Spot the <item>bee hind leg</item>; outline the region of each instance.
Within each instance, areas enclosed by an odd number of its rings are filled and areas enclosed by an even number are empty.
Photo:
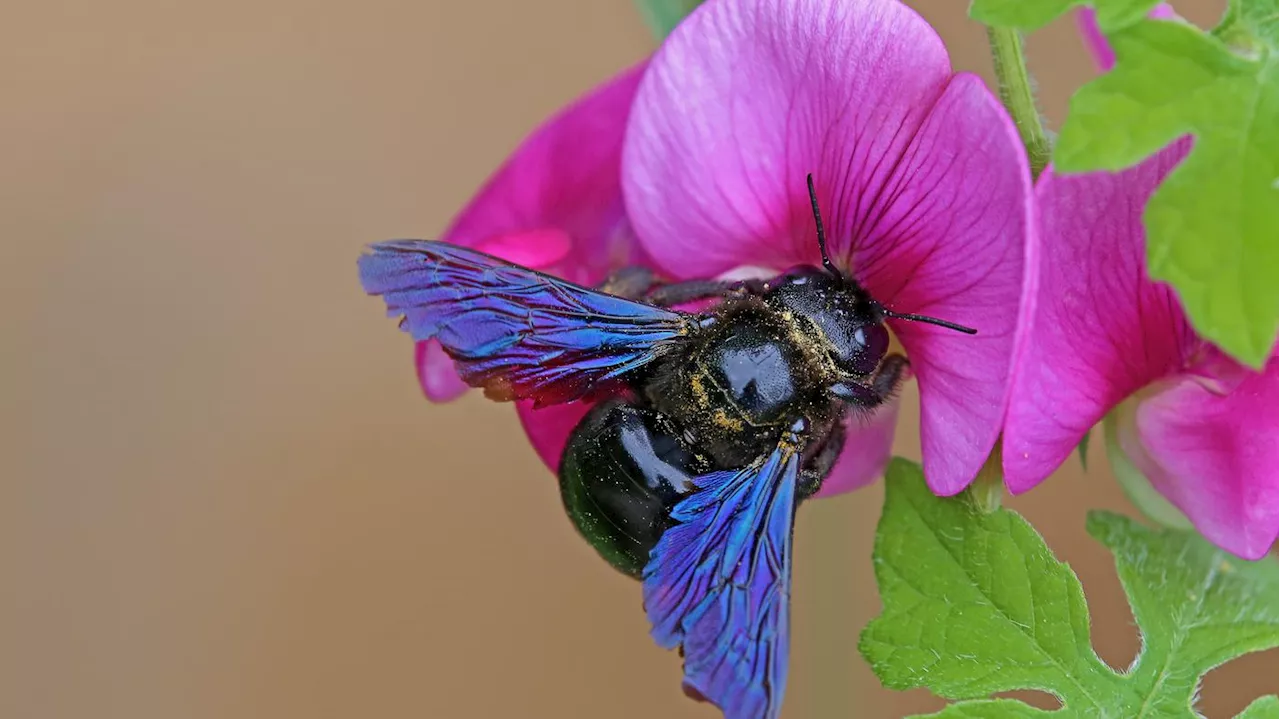
[[[841,415],[833,423],[828,431],[807,447],[803,455],[799,491],[801,498],[806,498],[816,493],[835,465],[844,447],[846,438],[845,419]]]

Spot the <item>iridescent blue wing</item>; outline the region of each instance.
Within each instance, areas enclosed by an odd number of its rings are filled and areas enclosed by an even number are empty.
[[[695,479],[696,491],[676,505],[671,516],[679,523],[663,533],[644,571],[644,603],[656,642],[666,648],[683,647],[685,687],[718,706],[726,719],[774,719],[781,708],[788,666],[791,542],[799,461],[793,445],[785,442],[762,462],[738,471],[715,472]]]
[[[687,315],[593,291],[476,251],[434,241],[399,240],[375,244],[359,260],[360,277],[366,293],[383,296],[390,316],[404,316],[400,325],[418,341],[436,339],[455,362],[463,379],[472,386],[483,387],[490,398],[505,400],[532,398],[540,405],[572,401],[656,359],[671,348],[696,325]]]

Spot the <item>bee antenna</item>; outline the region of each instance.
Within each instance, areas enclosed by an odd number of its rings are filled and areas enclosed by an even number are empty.
[[[923,315],[904,313],[898,313],[882,308],[882,311],[885,317],[898,319],[935,325],[967,334],[971,335],[975,335],[979,332],[975,329],[940,319]]]
[[[821,216],[812,173],[807,175],[807,185],[816,226],[818,242],[822,258],[823,267],[830,273],[838,278],[844,277],[830,260],[827,250],[826,237],[824,227]]]

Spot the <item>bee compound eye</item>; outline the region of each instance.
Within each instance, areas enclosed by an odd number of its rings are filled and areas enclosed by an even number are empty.
[[[875,357],[878,363],[879,358],[888,351],[889,345],[889,338],[888,331],[883,324],[876,324],[857,330],[863,333],[866,351]]]
[[[884,326],[879,324],[865,324],[856,328],[848,334],[848,352],[837,361],[843,369],[857,375],[865,375],[874,372],[889,347],[889,335]]]

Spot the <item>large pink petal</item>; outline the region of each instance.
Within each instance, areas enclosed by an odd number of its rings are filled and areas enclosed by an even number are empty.
[[[960,491],[976,476],[988,457],[1002,428],[1011,385],[1010,378],[1022,328],[1020,313],[1031,311],[1039,245],[1032,229],[1030,172],[1017,133],[996,101],[975,76],[960,75],[949,84],[901,160],[894,181],[900,200],[881,209],[875,223],[854,241],[853,270],[876,298],[895,311],[928,314],[978,329],[979,335],[971,336],[920,323],[890,321],[910,360],[920,391],[922,453],[926,478],[933,491],[946,495]]]
[[[1148,383],[1178,371],[1200,346],[1172,289],[1149,279],[1146,271],[1145,240],[1141,217],[1146,201],[1159,183],[1185,153],[1189,145],[1184,141],[1131,169],[1118,174],[1098,173],[1062,177],[1047,169],[1035,188],[1041,239],[1039,285],[1029,335],[1017,369],[1006,423],[1003,454],[1006,484],[1014,492],[1026,491],[1050,475],[1070,454],[1090,428],[1118,403]]]
[[[580,283],[593,284],[622,265],[647,263],[625,216],[620,184],[621,149],[627,120],[646,62],[625,71],[573,103],[536,129],[489,179],[440,239],[476,249]],[[444,353],[428,344],[417,352],[418,373],[426,396],[436,402],[454,399],[466,390]]]
[[[939,328],[895,323],[920,381],[925,472],[934,491],[950,495],[966,485],[981,467],[998,435],[1006,396],[1028,245],[1030,184],[1025,158],[1013,124],[977,77],[953,74],[942,42],[924,20],[896,0],[831,1],[827,0],[710,0],[685,20],[655,57],[638,93],[624,150],[623,181],[628,210],[642,242],[658,264],[676,276],[711,276],[742,265],[776,267],[819,260],[804,176],[814,173],[834,254],[880,301],[899,312],[927,312],[979,328],[978,337],[957,336]]]
[[[1226,550],[1252,560],[1265,554],[1277,538],[1280,476],[1277,461],[1280,445],[1278,441],[1277,359],[1274,353],[1261,374],[1238,366],[1234,368],[1243,378],[1223,383],[1214,378],[1185,374],[1162,384],[1153,394],[1140,400],[1131,427],[1122,427],[1118,437],[1126,455],[1160,493],[1180,509],[1206,538]]]

